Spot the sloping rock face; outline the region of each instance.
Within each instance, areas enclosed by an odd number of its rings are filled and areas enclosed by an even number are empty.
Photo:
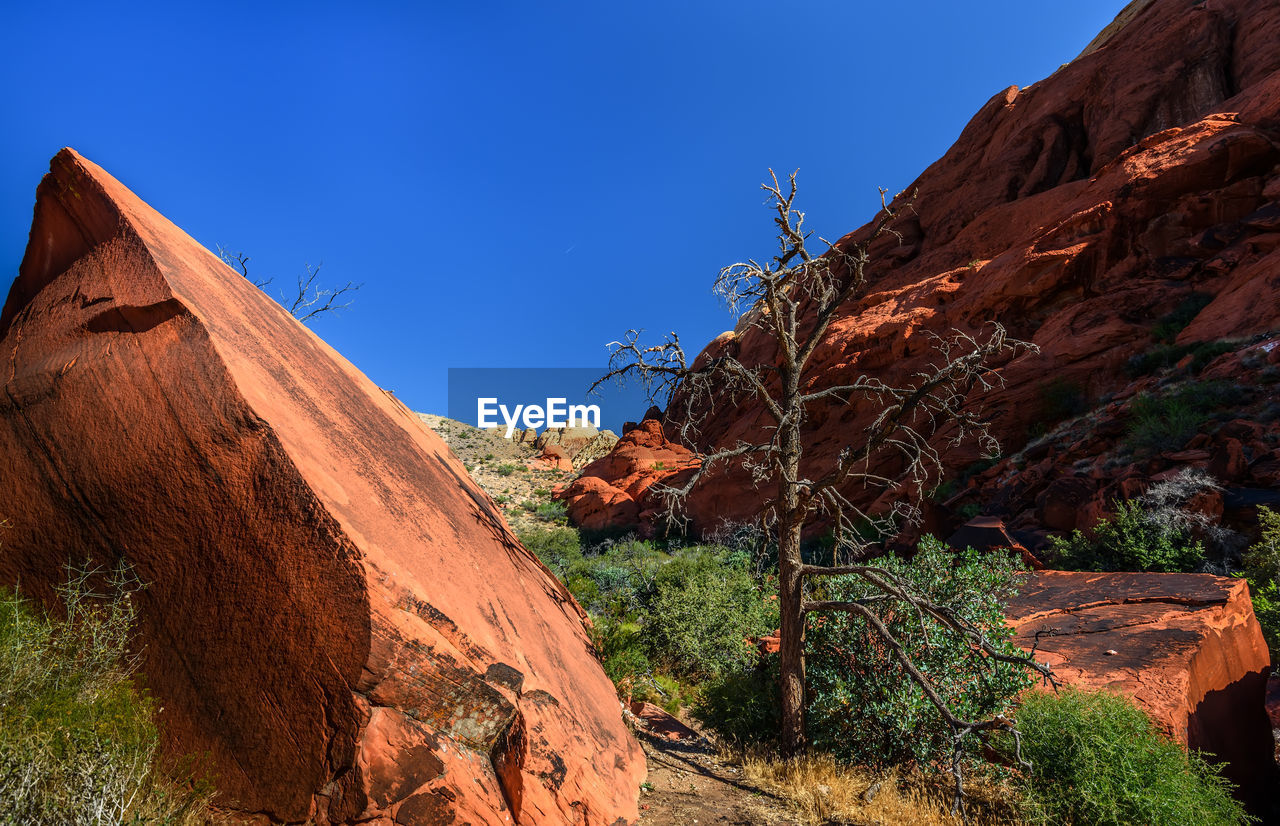
[[[288,314],[94,164],[64,149],[39,187],[29,247],[0,319],[5,364],[0,409],[0,483],[8,525],[0,555],[0,581],[48,600],[69,559],[125,560],[149,586],[139,597],[146,683],[158,699],[168,755],[209,753],[223,803],[274,821],[399,824],[612,824],[634,819],[644,757],[624,726],[615,692],[593,655],[579,607],[541,564],[514,539],[498,512],[434,433]]]
[[[1028,584],[1006,609],[1019,646],[1036,649],[1036,659],[1049,662],[1062,682],[1084,688],[1117,690],[1134,698],[1169,736],[1190,747],[1210,752],[1229,764],[1225,771],[1257,812],[1267,811],[1269,795],[1280,781],[1272,757],[1271,727],[1264,706],[1270,658],[1244,580],[1197,574],[1147,574],[1040,571],[1028,575]]]
[[[904,383],[935,358],[928,337],[955,329],[978,333],[989,320],[1000,320],[1016,338],[1035,342],[1041,349],[1004,365],[1005,388],[972,400],[991,415],[1000,442],[1015,449],[1043,416],[1044,398],[1052,381],[1072,382],[1091,400],[1126,384],[1123,368],[1128,358],[1153,346],[1152,325],[1195,292],[1213,296],[1177,338],[1179,343],[1255,335],[1280,326],[1280,49],[1280,5],[1268,0],[1153,0],[1091,51],[1034,86],[1000,92],[975,115],[952,148],[907,190],[917,190],[914,215],[901,223],[902,241],[886,237],[874,244],[871,282],[864,294],[843,307],[810,362],[810,390],[850,382],[859,374]],[[805,424],[805,476],[816,479],[871,422],[876,410],[837,404],[814,411]],[[688,501],[688,514],[705,529],[721,519],[748,521],[763,498],[739,470],[700,483]],[[762,408],[747,402],[738,411],[721,411],[701,429],[699,447],[710,450],[758,440],[768,422]],[[774,346],[757,330],[741,324],[710,343],[703,355],[730,354],[749,364],[775,362]],[[957,469],[977,459],[973,446],[947,451],[946,464]],[[602,465],[588,471],[617,487]],[[867,492],[849,489],[848,496],[867,505]],[[838,242],[846,245],[863,236],[865,228]]]

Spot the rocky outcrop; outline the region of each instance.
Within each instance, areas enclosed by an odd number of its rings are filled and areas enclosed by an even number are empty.
[[[1116,690],[1134,698],[1169,736],[1192,748],[1206,751],[1229,763],[1225,773],[1260,812],[1265,810],[1268,795],[1278,781],[1265,702],[1269,657],[1244,580],[1193,574],[1143,574],[1042,571],[1028,574],[1028,583],[1007,609],[1019,645],[1029,650],[1034,646],[1036,659],[1050,663],[1061,682],[1083,688]]]
[[[1280,380],[1280,337],[1264,337],[1256,341],[1244,341],[1197,370],[1192,364],[1137,379],[1092,411],[1065,421],[986,470],[971,476],[963,487],[947,499],[940,510],[952,511],[965,506],[981,507],[991,518],[998,516],[1037,554],[1046,551],[1048,531],[1092,530],[1100,519],[1113,517],[1118,502],[1131,500],[1188,468],[1210,474],[1225,490],[1201,492],[1186,505],[1217,523],[1250,535],[1256,532],[1256,506],[1280,504],[1280,408],[1274,387]],[[1141,418],[1135,410],[1143,402],[1158,398],[1190,398],[1197,394],[1222,397],[1201,413],[1198,426],[1187,426],[1183,435],[1161,439],[1155,444],[1133,445]],[[1184,419],[1196,413],[1185,404],[1173,411]]]
[[[651,489],[657,480],[672,482],[699,465],[689,449],[667,438],[659,421],[647,419],[627,432],[607,455],[586,466],[579,478],[556,496],[568,503],[567,514],[575,524],[592,530],[640,524],[649,527],[662,504]]]
[[[549,572],[515,539],[491,502],[433,431],[273,302],[94,164],[64,149],[39,187],[28,249],[0,318],[4,392],[0,399],[0,480],[8,526],[0,553],[0,581],[48,600],[69,559],[128,563],[149,586],[139,596],[142,669],[159,706],[167,754],[208,754],[224,805],[273,821],[332,823],[610,824],[634,819],[644,759],[623,723],[615,691],[594,656],[578,605]]]
[[[1253,335],[1280,328],[1280,66],[1280,5],[1264,0],[1155,0],[1137,5],[1096,47],[1038,84],[999,92],[976,114],[950,150],[907,189],[917,191],[914,210],[898,226],[903,238],[881,238],[872,248],[871,281],[864,293],[844,306],[811,359],[807,389],[817,390],[868,375],[895,384],[906,381],[933,359],[929,336],[956,329],[976,333],[991,319],[1041,348],[1004,365],[1005,386],[972,401],[990,414],[996,436],[1012,451],[1048,425],[1055,383],[1069,383],[1089,404],[1127,384],[1126,362],[1156,345],[1153,326],[1196,293],[1209,298],[1177,334],[1177,344]],[[878,411],[865,405],[814,408],[804,426],[805,478],[820,478],[844,445],[855,443]],[[704,479],[686,503],[695,526],[707,527],[722,519],[748,520],[762,501],[745,470]],[[704,450],[757,442],[766,432],[767,418],[757,404],[746,402],[705,422],[697,445]],[[702,356],[731,355],[750,365],[775,361],[772,345],[757,329],[744,324],[710,343]],[[1085,490],[1055,490],[1041,514],[1066,529]],[[587,470],[617,488],[631,468],[604,463]],[[954,471],[978,458],[971,446],[948,449],[944,461]],[[846,494],[865,505],[871,496],[852,488]],[[865,228],[837,242],[845,246],[864,236]]]

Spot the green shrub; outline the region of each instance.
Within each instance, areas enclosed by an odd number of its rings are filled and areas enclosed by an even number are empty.
[[[553,502],[543,502],[536,505],[533,510],[533,515],[541,521],[562,524],[567,521],[567,509],[564,503],[551,501]]]
[[[495,471],[499,476],[508,477],[514,474],[520,469],[517,465],[508,463],[498,465],[495,469]]]
[[[1185,753],[1179,745],[1163,738],[1146,715],[1127,698],[1117,694],[1066,689],[1058,693],[1032,692],[1025,696],[1016,718],[1022,737],[1022,755],[1033,764],[1023,783],[1028,820],[1043,824],[1130,824],[1214,826],[1249,822],[1240,804],[1231,797],[1229,784],[1200,756]],[[1006,753],[1012,750],[1012,743],[1003,742]]]
[[[73,575],[60,591],[65,615],[61,620],[43,615],[17,594],[0,590],[0,824],[174,824],[206,822],[211,791],[207,783],[176,784],[160,773],[154,765],[160,736],[153,720],[154,704],[133,679],[136,663],[127,650],[136,615],[130,581],[121,575],[112,579],[109,598],[97,599],[89,586],[95,577],[87,572]]]
[[[561,580],[565,579],[570,568],[576,563],[582,560],[583,554],[577,530],[566,527],[561,527],[548,530],[519,531],[518,537],[522,544],[533,553]]]
[[[1265,507],[1260,507],[1258,511],[1260,526],[1262,530],[1260,541],[1249,548],[1244,557],[1243,561],[1251,592],[1253,607],[1271,652],[1272,663],[1280,663],[1280,514]]]
[[[1127,443],[1136,451],[1152,453],[1182,448],[1216,412],[1230,410],[1247,400],[1248,391],[1226,382],[1213,381],[1188,383],[1168,394],[1157,396],[1142,394],[1133,400],[1129,413]]]
[[[1154,521],[1139,502],[1118,501],[1113,504],[1117,512],[1112,520],[1099,520],[1094,529],[1094,535],[1091,539],[1077,529],[1067,538],[1050,537],[1050,543],[1058,566],[1066,570],[1175,572],[1197,570],[1204,557],[1204,545],[1191,539],[1188,532]]]
[[[706,681],[693,707],[693,713],[701,721],[736,746],[762,746],[775,744],[779,736],[781,724],[780,715],[778,658],[775,653],[756,667],[726,671]]]
[[[1128,375],[1132,378],[1150,375],[1159,371],[1172,368],[1187,355],[1192,355],[1192,360],[1188,367],[1189,372],[1193,375],[1197,374],[1213,360],[1224,353],[1232,352],[1241,346],[1241,342],[1233,340],[1195,342],[1183,345],[1161,344],[1141,354],[1133,356],[1126,362],[1125,369]]]
[[[1063,377],[1057,377],[1040,384],[1037,390],[1037,400],[1036,421],[1032,426],[1032,435],[1037,436],[1047,432],[1050,426],[1088,411],[1091,405],[1085,390],[1079,383]]]
[[[882,768],[912,761],[924,768],[939,766],[952,756],[952,733],[939,713],[902,668],[891,649],[855,613],[835,612],[810,619],[808,638],[808,727],[815,747],[846,761]],[[1022,666],[999,663],[929,617],[894,599],[881,599],[879,590],[857,577],[839,577],[827,583],[823,598],[843,601],[872,600],[868,603],[950,707],[963,718],[976,719],[1006,710],[1019,692],[1029,685],[1030,679]],[[889,557],[876,561],[903,585],[951,609],[985,633],[1004,653],[1016,654],[1002,608],[1015,589],[1015,576],[1022,568],[1015,558],[974,552],[952,553],[933,537],[926,537],[910,563]]]
[[[779,622],[776,597],[767,593],[751,576],[742,560],[724,556],[716,565],[695,564],[677,565],[663,570],[658,580],[657,590],[647,609],[646,638],[651,657],[673,673],[695,678],[704,678],[750,667],[756,658],[755,638],[774,630]]]

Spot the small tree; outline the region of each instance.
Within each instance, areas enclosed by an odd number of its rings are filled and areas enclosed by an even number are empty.
[[[350,307],[354,300],[351,295],[363,285],[350,282],[341,287],[320,287],[316,282],[323,264],[313,266],[306,264],[304,274],[297,277],[295,293],[291,296],[281,293],[278,302],[299,321],[305,324],[317,317]],[[217,256],[225,263],[235,269],[255,286],[264,292],[273,279],[255,280],[249,275],[248,265],[250,257],[238,252],[232,252],[218,245]]]
[[[805,627],[808,614],[843,611],[859,616],[882,641],[944,719],[952,732],[958,807],[962,793],[961,746],[968,734],[1012,727],[1004,717],[964,720],[918,667],[891,629],[867,606],[871,600],[832,601],[807,598],[806,581],[817,577],[852,576],[861,578],[878,593],[912,607],[922,623],[929,618],[993,661],[1022,664],[1050,679],[1050,669],[1030,658],[1006,655],[977,627],[944,605],[936,603],[886,567],[867,561],[867,524],[877,526],[880,534],[901,520],[918,520],[916,502],[941,476],[941,455],[934,443],[942,426],[952,427],[951,442],[975,438],[991,455],[999,450],[983,419],[964,405],[970,391],[988,389],[999,381],[994,362],[1034,347],[1008,338],[1002,326],[992,322],[983,338],[961,332],[933,339],[938,357],[930,367],[899,387],[866,375],[844,384],[821,385],[810,360],[841,308],[861,294],[868,282],[872,245],[885,236],[899,236],[893,225],[902,212],[912,210],[912,195],[887,201],[881,189],[881,209],[861,239],[829,248],[819,257],[809,253],[803,213],[795,209],[796,173],[791,174],[785,189],[772,169],[765,185],[778,229],[779,253],[766,265],[750,260],[723,268],[713,287],[734,314],[746,311],[737,329],[758,331],[776,348],[773,363],[745,364],[726,351],[705,354],[689,364],[675,332],[658,345],[642,346],[636,329],[611,346],[610,370],[593,387],[611,380],[639,379],[652,401],[671,399],[666,420],[701,462],[682,484],[657,486],[673,518],[696,485],[711,469],[733,464],[749,473],[755,485],[772,487],[764,499],[760,522],[778,544],[781,621],[780,685],[783,750],[791,756],[805,749]],[[816,404],[870,404],[878,412],[869,427],[843,448],[830,466],[817,468],[803,462],[803,428]],[[770,421],[760,438],[706,452],[698,445],[703,424],[733,413],[744,400],[762,406]],[[818,518],[830,524],[836,543],[832,566],[805,564],[800,546],[805,527]],[[902,494],[889,513],[871,513],[846,493],[855,485]]]

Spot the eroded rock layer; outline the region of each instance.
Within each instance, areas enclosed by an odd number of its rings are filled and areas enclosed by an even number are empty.
[[[862,374],[903,385],[936,358],[929,338],[956,329],[977,333],[992,319],[1041,348],[1004,366],[1005,387],[975,400],[993,419],[995,436],[1015,451],[1053,412],[1046,403],[1056,385],[1076,388],[1087,404],[1127,384],[1127,360],[1153,347],[1154,323],[1197,293],[1209,298],[1177,337],[1178,343],[1245,337],[1280,328],[1280,48],[1280,5],[1267,0],[1157,0],[1136,4],[1091,50],[1038,84],[1001,91],[977,112],[951,149],[907,189],[916,191],[914,213],[898,227],[904,235],[874,244],[871,282],[863,295],[842,308],[810,362],[808,390],[849,383]],[[845,445],[856,443],[878,411],[873,406],[832,404],[812,411],[804,425],[804,477],[819,479]],[[688,499],[688,514],[698,528],[753,519],[763,496],[742,470],[707,475]],[[700,429],[699,446],[707,451],[766,439],[768,419],[760,405],[747,400],[738,411],[720,411]],[[711,342],[703,353],[732,355],[749,365],[774,362],[774,348],[760,330],[741,325]],[[586,472],[619,491],[646,490],[678,469],[650,464],[638,485],[634,467],[601,461]],[[615,521],[653,511],[652,495],[631,503],[597,485],[568,497],[572,514],[576,495],[617,502]],[[973,445],[946,454],[950,468],[964,467],[978,457]],[[848,496],[867,505],[867,491],[850,488]],[[841,239],[847,245],[866,229]]]
[[[39,187],[29,247],[0,319],[4,390],[0,404],[0,488],[4,494],[0,581],[48,600],[68,560],[126,561],[148,586],[139,598],[146,683],[158,700],[168,755],[208,753],[224,804],[274,820],[332,823],[612,824],[633,819],[644,758],[624,726],[614,690],[593,656],[578,605],[512,534],[494,506],[432,431],[273,302],[97,166],[64,149]]]

